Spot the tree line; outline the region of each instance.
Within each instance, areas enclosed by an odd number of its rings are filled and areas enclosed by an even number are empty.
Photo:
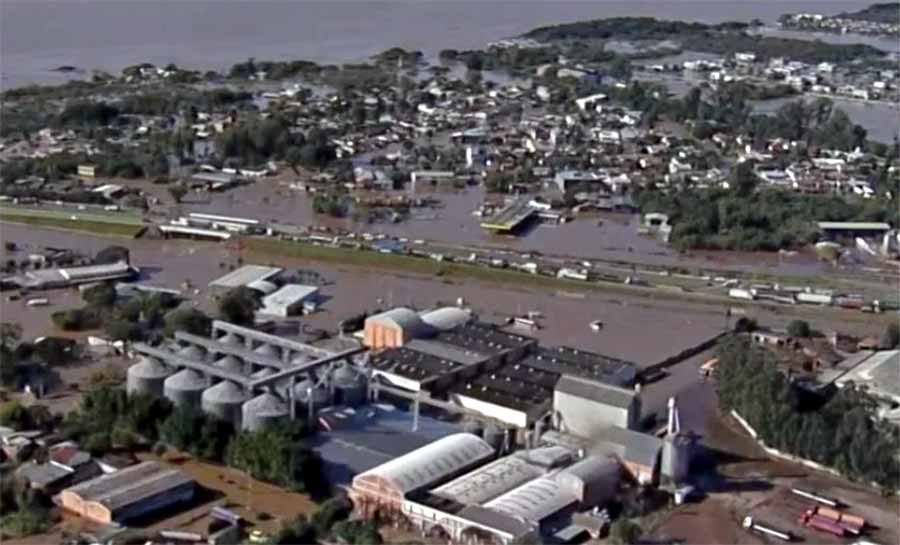
[[[811,402],[808,397],[801,396],[798,390],[777,367],[774,353],[753,345],[746,336],[733,336],[725,341],[718,349],[719,364],[717,372],[718,394],[723,409],[737,411],[757,432],[761,440],[772,447],[834,468],[849,478],[868,484],[875,483],[884,490],[892,493],[900,487],[900,460],[896,457],[900,449],[900,429],[877,417],[877,402],[866,393],[850,386],[840,389],[823,402]]]

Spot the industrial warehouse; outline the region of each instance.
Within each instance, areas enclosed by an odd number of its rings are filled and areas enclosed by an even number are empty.
[[[550,536],[568,540],[580,533],[593,531],[593,525],[578,521],[591,520],[592,509],[604,506],[617,495],[620,483],[627,478],[648,485],[661,483],[660,478],[679,484],[687,478],[693,447],[692,439],[680,433],[677,408],[673,398],[670,402],[669,422],[664,440],[609,425],[598,441],[551,430],[539,437],[533,446],[506,456],[475,434],[465,433],[450,435],[406,455],[387,462],[355,477],[350,492],[358,517],[393,521],[397,524],[420,532],[430,538],[467,543],[507,543],[527,539],[543,541]]]
[[[179,503],[190,501],[194,495],[196,483],[178,470],[167,468],[155,462],[144,462],[125,469],[87,481],[65,490],[60,494],[60,502],[65,509],[102,524],[123,523]]]
[[[681,433],[674,399],[670,402],[668,432],[661,438],[636,431],[642,412],[634,364],[569,348],[541,347],[535,339],[497,329],[463,308],[447,307],[420,313],[403,307],[369,316],[356,336],[362,341],[359,347],[337,353],[220,321],[213,322],[211,339],[177,332],[174,347],[158,348],[137,344],[141,360],[129,369],[127,389],[166,397],[178,405],[193,405],[247,430],[258,430],[288,419],[307,418],[320,429],[319,450],[327,461],[351,470],[343,474],[359,517],[395,518],[429,536],[464,541],[511,542],[518,539],[584,531],[573,524],[573,515],[586,513],[614,497],[622,480],[648,485],[678,484],[687,478],[694,440]],[[386,400],[411,401],[412,419],[396,418]],[[438,423],[426,413],[448,414],[470,423],[464,428]],[[386,432],[392,437],[390,447],[375,439]],[[370,453],[363,460],[349,451]]]

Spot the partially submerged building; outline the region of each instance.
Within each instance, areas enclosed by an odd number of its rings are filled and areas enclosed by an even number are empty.
[[[81,516],[102,524],[123,523],[176,504],[189,501],[193,498],[196,486],[196,482],[177,469],[168,467],[156,462],[148,461],[82,483],[64,490],[59,497],[63,508]]]
[[[114,263],[76,267],[49,269],[41,269],[28,271],[5,280],[21,289],[40,290],[71,287],[91,283],[116,280],[127,280],[136,275],[139,271],[126,261],[119,261]]]

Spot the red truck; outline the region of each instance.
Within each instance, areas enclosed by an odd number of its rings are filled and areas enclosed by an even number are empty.
[[[808,510],[799,518],[798,522],[803,526],[830,533],[839,537],[845,537],[847,532],[845,528],[836,522],[823,516],[815,514],[813,510]]]
[[[859,536],[867,522],[861,517],[844,513],[837,510],[825,507],[817,506],[802,514],[798,522],[802,525],[823,531],[842,537],[846,536],[850,534]]]

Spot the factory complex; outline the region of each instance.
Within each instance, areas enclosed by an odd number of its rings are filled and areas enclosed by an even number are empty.
[[[140,359],[127,370],[127,391],[166,397],[178,406],[192,406],[230,422],[241,430],[256,431],[302,417],[319,430],[312,444],[322,457],[329,479],[347,486],[358,516],[397,520],[430,536],[462,541],[507,543],[524,538],[581,531],[572,523],[614,498],[622,480],[650,486],[682,483],[687,478],[694,440],[680,432],[674,399],[670,402],[668,432],[662,438],[639,431],[642,405],[634,364],[571,348],[542,346],[534,339],[479,320],[469,309],[446,307],[422,312],[400,307],[366,317],[361,330],[344,338],[339,352],[221,321],[213,321],[210,338],[178,331],[169,346],[134,345]],[[404,403],[412,409],[408,413],[395,407]]]

